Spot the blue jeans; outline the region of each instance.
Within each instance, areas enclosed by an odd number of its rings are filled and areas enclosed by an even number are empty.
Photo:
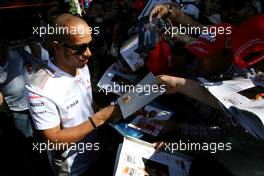
[[[12,111],[13,116],[14,120],[14,125],[15,123],[16,128],[24,134],[24,136],[29,137],[33,137],[33,130],[32,125],[31,118],[30,114],[28,110],[23,110],[25,111]]]

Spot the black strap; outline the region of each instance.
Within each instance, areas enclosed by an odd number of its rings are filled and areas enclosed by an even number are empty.
[[[97,127],[91,117],[89,117],[89,119],[94,129],[97,129]]]

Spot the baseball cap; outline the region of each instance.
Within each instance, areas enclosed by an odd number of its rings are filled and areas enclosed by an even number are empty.
[[[244,22],[235,29],[232,35],[232,43],[234,54],[234,63],[243,68],[246,68],[251,66],[263,60],[264,60],[264,15],[260,15],[255,17],[254,17]]]
[[[216,33],[212,34],[212,33],[201,34],[197,40],[193,42],[189,43],[184,46],[186,48],[199,58],[207,57],[208,56],[212,55],[218,51],[222,49],[227,49],[231,51],[232,48],[231,43],[231,34],[234,27],[231,25],[227,23],[222,23],[208,27],[210,29],[214,28]],[[212,30],[207,30],[210,31]]]

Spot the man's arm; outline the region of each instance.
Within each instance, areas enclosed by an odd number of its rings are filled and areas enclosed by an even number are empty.
[[[68,128],[61,129],[60,125],[50,129],[42,130],[42,132],[46,139],[47,139],[52,142],[57,143],[69,143],[67,144],[79,142],[81,140],[91,132],[94,128],[90,120],[88,118],[88,120],[77,126]],[[118,107],[116,106],[108,106],[93,115],[92,120],[97,127],[98,127],[106,122],[110,117],[115,116],[119,116],[114,112],[118,111]]]
[[[222,108],[218,103],[217,99],[213,96],[211,95],[209,91],[208,91],[198,82],[193,80],[182,78],[164,75],[159,75],[161,76],[157,76],[157,78],[158,84],[162,84],[165,85],[167,93],[175,93],[177,92],[183,94],[200,102],[207,105],[217,109],[220,110],[222,110]]]
[[[169,17],[172,22],[173,25],[177,25],[181,24],[185,26],[198,27],[202,28],[203,26],[202,24],[198,22],[188,15],[180,11],[180,10],[176,5],[170,4],[164,4],[160,5],[156,5],[151,11],[149,17],[149,21],[151,22],[153,18],[154,17],[156,16],[160,18],[166,17],[170,13]],[[171,13],[169,12],[170,8],[170,6],[172,11]]]
[[[37,130],[41,131],[45,138],[50,141],[56,143],[69,143],[67,144],[79,142],[81,140],[95,128],[90,120],[90,119],[76,126],[67,128],[61,128],[61,120],[60,116],[65,116],[58,111],[58,107],[56,105],[52,100],[29,91],[28,94],[29,107],[35,126]],[[118,106],[109,105],[93,115],[92,117],[87,117],[92,119],[92,120],[97,128],[104,123],[109,120],[113,121],[122,117]]]
[[[161,5],[158,5],[153,8],[150,13],[149,17],[149,21],[153,21],[151,20],[156,16],[159,18],[164,18],[168,17],[171,23],[172,27],[170,33],[170,35],[174,38],[179,42],[183,44],[186,44],[192,42],[196,40],[196,36],[199,36],[200,34],[199,32],[203,30],[204,26],[198,22],[188,15],[182,12],[181,11],[176,5],[170,4],[165,4]],[[192,27],[192,33],[188,34],[178,33],[178,29],[177,31],[175,31],[179,25],[181,25],[187,27]]]

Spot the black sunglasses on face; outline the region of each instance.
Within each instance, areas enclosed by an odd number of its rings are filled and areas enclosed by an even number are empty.
[[[86,43],[77,45],[70,45],[65,43],[61,43],[62,45],[69,48],[73,50],[75,50],[75,54],[80,55],[81,55],[85,52],[87,48],[91,48],[90,43]]]

